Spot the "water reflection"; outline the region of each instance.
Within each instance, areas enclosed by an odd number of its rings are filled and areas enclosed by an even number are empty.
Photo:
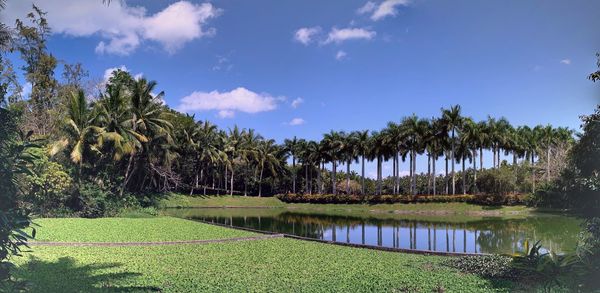
[[[239,227],[282,233],[331,241],[382,246],[396,248],[451,252],[486,253],[514,253],[523,250],[525,240],[533,241],[541,240],[544,247],[558,253],[569,252],[575,248],[577,234],[579,230],[579,220],[565,216],[543,215],[518,219],[507,219],[499,217],[475,217],[453,221],[452,217],[447,218],[417,219],[361,217],[346,215],[328,215],[303,211],[292,211],[284,209],[182,209],[168,211],[172,215],[191,219],[195,219]]]

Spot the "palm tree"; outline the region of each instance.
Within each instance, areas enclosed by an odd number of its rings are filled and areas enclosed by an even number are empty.
[[[284,141],[284,145],[287,152],[291,155],[292,159],[292,193],[296,194],[296,160],[298,149],[297,151],[298,145],[298,140],[295,135],[293,139],[285,139]]]
[[[197,123],[193,133],[193,137],[195,140],[195,145],[198,154],[197,158],[196,165],[200,171],[200,178],[199,178],[203,185],[203,195],[206,195],[206,183],[204,174],[205,166],[215,166],[221,157],[221,152],[218,147],[218,135],[217,126],[208,121],[206,121]],[[198,185],[198,173],[196,173],[196,188]]]
[[[463,122],[461,137],[460,141],[463,148],[463,154],[462,158],[463,168],[463,194],[466,194],[466,176],[464,164],[465,158],[470,158],[472,162],[473,170],[473,182],[474,186],[476,185],[477,175],[476,159],[477,157],[477,150],[482,145],[480,144],[482,135],[481,136],[479,124],[474,122],[471,118],[465,118]]]
[[[456,145],[455,137],[455,133],[457,129],[461,127],[462,124],[461,109],[460,105],[456,105],[448,109],[442,109],[442,118],[450,132],[451,132],[451,160],[452,164],[451,168],[452,184],[452,194],[455,195],[455,182],[456,184],[455,175],[454,165],[455,157],[455,143]]]
[[[382,162],[390,157],[391,152],[389,146],[386,142],[385,134],[381,132],[372,132],[371,137],[369,159],[377,161],[377,195],[382,195]]]
[[[259,143],[263,140],[262,136],[256,133],[254,129],[250,129],[244,133],[243,138],[243,143],[242,148],[240,153],[241,160],[247,171],[250,167],[250,163],[253,161],[257,161],[257,150]],[[243,176],[244,186],[244,196],[247,196],[248,173],[246,176]],[[256,174],[258,171],[258,164],[254,174],[254,178],[256,178]]]
[[[228,156],[231,174],[230,181],[230,196],[233,196],[234,184],[234,171],[235,163],[240,161],[244,144],[245,129],[241,130],[236,124],[234,127],[229,129],[225,144],[225,150]]]
[[[364,184],[365,176],[365,157],[369,150],[369,142],[370,138],[368,129],[363,131],[358,131],[353,134],[355,138],[355,148],[357,153],[361,158],[361,194],[364,195],[365,193],[365,182]]]
[[[446,127],[441,119],[432,119],[428,133],[430,136],[427,144],[428,152],[432,157],[432,166],[433,178],[432,182],[433,186],[433,195],[436,195],[436,179],[437,175],[436,170],[436,162],[439,156],[443,155],[444,143],[446,140],[447,133],[446,132]]]
[[[165,94],[162,91],[157,94],[153,94],[157,83],[154,81],[148,81],[144,78],[139,78],[133,82],[131,98],[131,104],[129,108],[131,119],[129,123],[132,131],[140,134],[147,138],[148,141],[141,141],[142,149],[148,152],[148,143],[154,139],[163,138],[167,145],[173,145],[172,135],[173,125],[168,120],[169,114],[163,110],[161,102]],[[135,156],[134,152],[129,158],[125,173],[124,181],[120,193],[122,197],[124,190],[131,178],[130,173]]]
[[[329,133],[325,134],[323,138],[323,142],[328,152],[332,166],[332,193],[337,194],[336,190],[337,178],[336,180],[337,166],[337,162],[340,158],[343,145],[342,136],[341,132],[332,131]]]
[[[263,140],[259,141],[256,150],[256,156],[260,170],[259,180],[258,181],[259,187],[259,191],[258,196],[261,197],[262,195],[262,184],[263,174],[266,166],[271,172],[271,174],[276,174],[276,169],[278,169],[280,161],[279,162],[278,156],[279,150],[274,140],[270,139],[268,140]]]
[[[342,151],[342,155],[343,159],[346,163],[347,170],[346,171],[346,194],[350,194],[350,170],[351,162],[356,160],[358,155],[355,145],[356,145],[356,139],[352,133],[342,133],[343,144]]]
[[[86,153],[100,153],[96,143],[96,138],[106,131],[101,127],[94,125],[94,116],[92,111],[88,105],[83,90],[80,90],[76,92],[72,92],[69,98],[66,119],[63,124],[63,131],[65,136],[52,145],[50,152],[52,156],[64,149],[68,149],[70,161],[77,165],[77,180],[79,186],[81,183],[82,169],[86,157]]]
[[[417,194],[416,185],[416,162],[417,154],[422,153],[425,149],[425,141],[429,127],[429,121],[425,119],[420,119],[414,114],[411,116],[403,119],[401,126],[402,132],[404,137],[408,138],[407,142],[407,146],[410,151],[410,162],[411,184],[411,192],[413,196]]]

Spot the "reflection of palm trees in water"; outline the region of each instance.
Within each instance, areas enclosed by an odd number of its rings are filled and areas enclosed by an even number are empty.
[[[525,240],[542,240],[542,244],[559,252],[575,247],[579,221],[563,217],[540,216],[535,218],[515,219],[485,218],[463,223],[401,219],[381,219],[350,216],[337,216],[285,211],[281,213],[272,212],[264,216],[235,215],[235,213],[244,213],[242,209],[227,212],[226,216],[218,216],[217,212],[211,210],[211,216],[195,216],[189,217],[235,226],[239,226],[268,231],[291,234],[305,237],[360,244],[367,244],[403,248],[440,251],[438,244],[446,244],[440,250],[450,252],[475,252],[492,253],[496,252],[509,253],[521,250]],[[438,235],[446,238],[438,243]],[[261,215],[267,212],[260,212]]]

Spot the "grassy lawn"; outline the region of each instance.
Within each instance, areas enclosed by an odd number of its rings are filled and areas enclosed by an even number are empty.
[[[32,292],[112,292],[116,291],[211,292],[301,291],[374,292],[435,292],[442,288],[447,292],[508,292],[514,289],[510,282],[500,282],[488,280],[475,275],[458,272],[441,264],[445,257],[427,256],[358,249],[282,238],[264,240],[193,245],[122,247],[33,247],[33,251],[15,259],[18,265],[16,275],[31,282]],[[60,241],[124,241],[202,238],[239,236],[242,232],[170,218],[150,219],[106,219],[96,220],[74,219],[38,219],[41,224],[40,233],[45,240]],[[194,237],[186,234],[194,229]],[[148,234],[135,231],[143,228]],[[87,236],[76,235],[82,233]]]
[[[159,217],[157,218],[141,218],[137,219],[123,218],[102,218],[96,219],[66,218],[37,219],[33,221],[37,226],[36,241],[76,242],[131,242],[156,241],[221,239],[252,236],[257,234],[239,230],[225,229],[192,221],[168,217]]]
[[[499,207],[483,206],[465,203],[429,203],[407,204],[398,203],[394,204],[377,204],[373,205],[363,204],[300,204],[296,203],[290,204],[285,203],[273,197],[260,197],[227,196],[193,197],[183,195],[173,194],[161,202],[161,206],[166,207],[272,207],[280,207],[289,209],[318,211],[331,213],[335,213],[336,211],[351,212],[355,214],[373,213],[392,213],[399,214],[454,215],[459,214],[488,216],[525,215],[535,210],[524,206],[503,206]]]

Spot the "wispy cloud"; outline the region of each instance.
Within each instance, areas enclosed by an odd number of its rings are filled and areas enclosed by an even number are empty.
[[[571,60],[569,59],[564,59],[559,62],[562,64],[569,65],[571,64]]]
[[[398,11],[398,6],[408,6],[410,2],[409,0],[386,0],[378,4],[374,2],[370,1],[367,2],[361,7],[357,10],[357,13],[362,14],[371,14],[370,16],[371,20],[376,21],[383,19],[389,16],[393,16],[397,15]]]
[[[305,120],[301,118],[293,118],[288,124],[291,126],[297,126],[305,124]]]
[[[350,40],[358,40],[362,39],[365,40],[369,40],[376,36],[376,31],[369,30],[365,28],[346,28],[338,29],[334,27],[329,33],[327,38],[324,43],[339,43]]]
[[[347,55],[346,51],[340,50],[336,53],[335,59],[336,57],[336,60],[340,60],[344,59]]]
[[[321,28],[317,26],[318,27],[304,27],[297,30],[294,35],[294,39],[299,42],[305,45],[307,45],[313,41],[315,35],[319,34],[321,30]]]
[[[303,98],[299,97],[295,99],[291,102],[291,106],[294,108],[297,108],[298,107],[304,102]]]

